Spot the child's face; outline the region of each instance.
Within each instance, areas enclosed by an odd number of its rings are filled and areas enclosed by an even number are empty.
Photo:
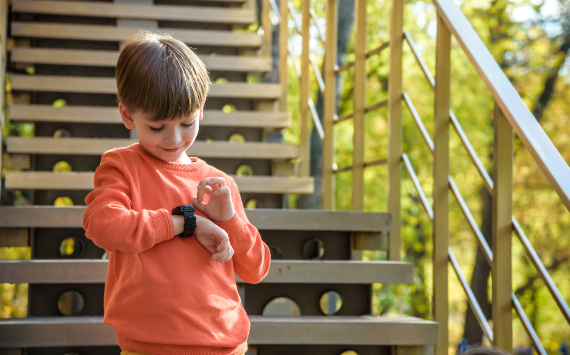
[[[137,135],[141,146],[146,152],[155,157],[166,162],[182,163],[187,162],[186,150],[192,145],[195,140],[199,130],[199,122],[203,117],[203,109],[197,110],[189,116],[182,116],[172,119],[168,119],[160,121],[150,121],[145,114],[139,112],[132,114],[121,104],[119,104],[119,109],[126,127],[130,129],[136,128]]]

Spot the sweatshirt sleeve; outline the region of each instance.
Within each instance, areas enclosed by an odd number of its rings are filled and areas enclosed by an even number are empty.
[[[271,261],[271,255],[268,247],[262,240],[259,232],[256,227],[249,223],[241,199],[236,183],[231,177],[225,176],[232,193],[232,198],[236,212],[233,218],[228,221],[220,223],[214,222],[227,232],[232,246],[234,250],[234,254],[232,258],[235,272],[243,281],[254,284],[259,283],[268,273]]]
[[[128,170],[125,162],[118,153],[111,151],[103,154],[101,162],[94,175],[94,190],[88,194],[85,200],[87,207],[83,217],[83,225],[87,238],[91,239],[98,246],[108,251],[119,251],[140,253],[151,248],[156,244],[174,238],[174,229],[170,213],[167,209],[132,211],[131,189],[127,178]]]

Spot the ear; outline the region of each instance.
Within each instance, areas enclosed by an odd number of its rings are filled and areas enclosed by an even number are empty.
[[[131,129],[135,128],[135,126],[133,118],[131,112],[121,103],[119,103],[119,110],[124,124],[127,129]]]
[[[199,114],[199,120],[201,121],[203,118],[203,113],[206,101],[206,99],[204,99],[204,101],[201,106]]]

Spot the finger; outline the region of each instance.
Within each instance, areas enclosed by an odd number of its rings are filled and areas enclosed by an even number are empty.
[[[229,240],[225,239],[223,239],[219,245],[217,247],[217,251],[220,251],[224,249],[228,246],[229,242]]]
[[[224,240],[229,240],[228,237],[227,233],[221,228],[217,226],[215,227],[217,227],[213,232],[213,236],[214,236],[217,243],[221,243]]]
[[[197,193],[196,197],[199,202],[202,202],[203,200],[203,196],[205,192],[204,187],[200,187],[201,183],[200,183],[197,188]]]
[[[215,191],[215,195],[230,195],[231,193],[231,191],[229,187],[225,186],[226,187],[222,187]]]
[[[202,202],[198,202],[197,198],[193,197],[195,198],[192,198],[192,202],[195,208],[202,212],[204,212],[206,205],[206,204]]]
[[[208,185],[213,185],[217,184],[221,186],[219,187],[224,187],[226,186],[226,182],[225,178],[221,177],[212,177],[208,179],[206,179]]]

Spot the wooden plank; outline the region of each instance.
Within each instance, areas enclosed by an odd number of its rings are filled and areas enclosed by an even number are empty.
[[[11,74],[12,90],[29,91],[56,92],[84,93],[105,94],[117,94],[116,82],[115,78],[93,77],[57,76],[41,75],[21,75]],[[212,84],[208,96],[214,98],[232,98],[255,99],[279,99],[281,94],[281,88],[278,84],[258,83],[254,84],[233,82],[232,83]]]
[[[493,191],[493,232],[492,245],[493,259],[492,268],[493,272],[492,283],[492,301],[493,328],[494,334],[493,345],[511,353],[513,349],[512,302],[511,298],[512,290],[512,258],[511,247],[513,226],[512,224],[513,172],[514,157],[513,159],[514,140],[513,129],[497,104],[494,113],[494,123],[493,180],[494,184]]]
[[[6,87],[5,72],[7,64],[7,51],[8,25],[9,0],[0,0],[0,126],[4,129],[5,115],[5,91]],[[3,131],[0,135],[0,156],[1,158],[3,155]],[[3,166],[2,159],[0,158],[0,182],[1,182],[1,173],[3,170]]]
[[[60,122],[83,123],[112,123],[123,124],[119,111],[116,107],[99,107],[77,106],[68,106],[59,108],[55,108],[50,105],[13,105],[9,107],[10,111],[10,120],[14,122]],[[244,127],[267,128],[283,128],[288,127],[291,123],[291,119],[289,114],[285,112],[236,111],[229,113],[225,113],[219,110],[204,110],[204,120],[200,121],[200,126],[209,127]]]
[[[384,233],[376,232],[372,233],[368,232],[357,232],[352,234],[353,242],[353,250],[387,250],[387,235]]]
[[[261,55],[264,57],[271,57],[272,47],[273,26],[271,22],[270,16],[270,12],[271,8],[269,0],[261,0],[260,2],[261,6],[260,13],[261,27],[263,31],[262,38]]]
[[[256,345],[271,344],[306,344],[327,345],[331,344],[372,345],[436,345],[438,333],[438,323],[413,317],[336,316],[304,316],[292,317],[248,316],[251,326],[248,343]],[[103,316],[91,316],[87,317],[41,317],[4,319],[0,324],[0,343],[7,347],[91,346],[116,345],[116,332],[111,326],[104,324]]]
[[[246,209],[247,216],[251,223],[261,230],[319,231],[343,231],[369,233],[391,230],[391,215],[387,213],[355,212],[351,211],[294,210],[271,209]],[[86,206],[61,207],[45,206],[0,206],[0,228],[18,228],[22,227],[39,228],[81,228],[83,216]]]
[[[433,173],[434,185],[433,189],[434,207],[433,232],[433,282],[434,286],[433,297],[433,308],[434,318],[440,325],[439,341],[436,351],[437,355],[446,355],[448,351],[448,310],[449,306],[448,291],[448,258],[449,236],[449,136],[450,126],[449,122],[450,102],[450,81],[451,77],[450,68],[451,33],[438,15],[436,54],[436,75],[434,123],[434,162]]]
[[[388,259],[393,260],[400,260],[401,246],[401,189],[402,169],[401,165],[403,125],[402,120],[402,105],[401,100],[403,92],[402,73],[402,66],[403,46],[402,42],[403,32],[403,21],[404,5],[403,1],[397,0],[391,0],[390,43],[390,64],[388,110],[388,194],[388,211],[392,213],[394,220],[393,230],[390,235]]]
[[[100,155],[109,150],[116,148],[129,146],[138,142],[137,140],[100,138],[62,138],[40,137],[30,138],[8,137],[7,142],[7,152],[13,153],[80,155]],[[285,144],[250,142],[238,143],[223,141],[213,141],[209,143],[197,141],[187,150],[187,154],[206,158],[269,159],[292,159],[298,157],[299,147]]]
[[[64,49],[44,48],[32,48],[16,47],[11,50],[11,62],[16,63],[48,64],[61,65],[71,65],[92,66],[115,67],[118,59],[119,51],[87,50]],[[218,55],[214,56],[206,55],[198,55],[210,71],[249,72],[266,72],[271,70],[272,66],[272,62],[271,58],[253,56],[227,55]]]
[[[333,166],[334,162],[334,117],[336,113],[336,82],[335,67],[337,64],[337,25],[338,5],[336,0],[327,0],[325,6],[327,35],[326,36],[324,66],[324,77],[326,90],[323,96],[324,103],[323,108],[323,117],[324,139],[322,140],[323,148],[322,195],[322,201],[321,205],[323,209],[330,210],[334,209],[334,195],[335,195]]]
[[[377,261],[318,261],[296,260],[272,260],[269,272],[260,283],[331,284],[360,284],[383,283],[413,283],[413,264],[405,262]],[[108,260],[88,259],[80,260],[0,260],[0,282],[17,283],[51,284],[80,283],[105,283],[108,267]],[[236,274],[236,283],[245,283],[239,278]]]
[[[12,22],[12,36],[17,37],[66,39],[119,42],[139,32],[139,29],[122,27],[85,25],[75,24],[71,25],[67,24],[61,24],[34,22]],[[170,33],[173,37],[177,38],[190,45],[224,46],[233,47],[241,47],[258,48],[261,44],[261,39],[257,34],[239,33],[217,30],[197,30],[179,29],[159,28],[158,32]]]
[[[6,189],[43,190],[91,190],[94,188],[93,183],[93,172],[74,172],[66,173],[34,172],[7,172],[5,181]],[[232,176],[236,182],[241,193],[263,193],[280,194],[284,193],[303,194],[313,193],[313,178],[306,177],[302,178],[295,178],[268,176]]]
[[[352,210],[364,210],[364,173],[365,151],[365,121],[366,99],[366,54],[367,6],[367,0],[355,0],[355,58],[353,100],[354,117],[353,121],[354,129],[353,139],[352,200]]]
[[[97,17],[154,20],[183,21],[209,23],[238,24],[249,24],[255,22],[255,14],[249,9],[221,7],[187,6],[157,5],[146,6],[142,5],[126,5],[110,3],[86,1],[56,1],[14,0],[12,4],[12,12],[18,12],[40,14],[46,14]]]
[[[280,112],[287,112],[288,82],[288,30],[288,21],[283,20],[289,18],[288,1],[280,1],[279,5],[281,18],[279,26],[279,82],[282,88],[282,96],[280,100]]]
[[[483,80],[512,127],[557,193],[568,210],[570,210],[570,168],[566,162],[526,105],[510,81],[462,12],[453,0],[435,0],[434,3],[438,10],[439,15],[450,29],[473,65]]]
[[[29,228],[0,228],[0,247],[26,247],[30,246],[29,241]]]
[[[310,35],[310,16],[311,0],[302,0],[302,30],[301,34],[302,38],[301,65],[300,96],[300,114],[299,118],[300,134],[300,152],[301,150],[300,173],[301,176],[310,176],[310,148],[311,136],[309,116],[310,80],[310,69],[309,65],[310,47],[311,36]]]

